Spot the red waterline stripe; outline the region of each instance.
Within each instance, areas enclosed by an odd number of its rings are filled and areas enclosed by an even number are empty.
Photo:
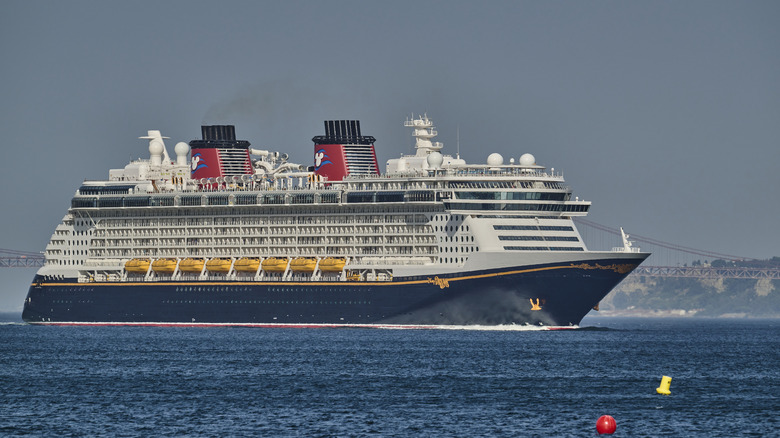
[[[250,328],[366,328],[389,329],[438,329],[469,330],[470,326],[423,325],[377,324],[296,324],[274,323],[175,323],[153,322],[32,322],[28,324],[37,325],[66,326],[77,326],[148,327],[224,327],[239,328],[243,327]],[[577,326],[517,326],[521,329],[526,328],[537,330],[566,330],[577,329]],[[511,326],[476,326],[472,329],[489,331],[493,328],[499,330],[506,329]]]

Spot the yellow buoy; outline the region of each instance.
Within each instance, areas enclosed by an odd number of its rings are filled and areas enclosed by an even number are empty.
[[[671,394],[670,390],[670,386],[672,378],[668,376],[662,376],[662,379],[660,385],[656,390],[658,394],[669,395]]]

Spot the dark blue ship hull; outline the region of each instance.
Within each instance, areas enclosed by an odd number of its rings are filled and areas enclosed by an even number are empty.
[[[51,282],[37,275],[29,290],[22,317],[28,323],[78,324],[83,323],[131,324],[324,325],[479,325],[524,324],[559,326],[576,325],[601,299],[642,261],[645,257],[634,259],[618,258],[572,263],[529,266],[434,276],[395,278],[389,282],[319,282],[185,281],[78,283],[73,279]]]

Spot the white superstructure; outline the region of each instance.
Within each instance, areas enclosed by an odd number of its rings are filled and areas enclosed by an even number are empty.
[[[333,182],[287,160],[285,154],[251,149],[251,173],[240,174],[242,156],[230,150],[220,151],[236,170],[220,177],[192,179],[191,175],[202,162],[190,155],[190,145],[180,142],[174,147],[175,159],[170,158],[160,131],[148,131],[150,159],[133,161],[124,168],[111,170],[107,181],[86,181],[75,194],[70,210],[54,233],[46,250],[46,265],[38,273],[46,278],[78,278],[80,282],[234,279],[287,281],[346,280],[388,281],[397,276],[413,277],[569,260],[574,263],[604,255],[588,251],[571,218],[586,215],[591,202],[574,198],[562,175],[537,164],[530,153],[506,164],[500,154],[490,154],[484,164],[468,164],[457,156],[443,155],[432,121],[426,116],[406,120],[416,139],[416,154],[388,160],[385,175],[352,174]],[[201,271],[182,270],[182,263],[187,259],[205,262]],[[147,272],[132,271],[127,263],[148,262]],[[241,259],[259,262],[256,270],[237,267]],[[337,260],[340,269],[322,269],[325,259]],[[225,263],[218,269],[205,266],[214,259]],[[278,266],[264,265],[270,259],[275,259]]]

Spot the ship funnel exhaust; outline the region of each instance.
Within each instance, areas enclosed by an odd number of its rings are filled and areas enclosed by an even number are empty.
[[[366,175],[378,175],[379,171],[374,146],[375,138],[371,136],[362,136],[359,120],[333,120],[324,122],[325,136],[317,136],[313,138],[314,144],[315,174],[326,177],[328,181],[340,181],[346,176],[351,174]]]
[[[250,143],[245,140],[236,140],[235,125],[207,125],[201,127],[203,139],[199,140],[193,140],[188,143],[191,149],[191,177],[194,179],[249,175],[253,174],[249,150]]]

